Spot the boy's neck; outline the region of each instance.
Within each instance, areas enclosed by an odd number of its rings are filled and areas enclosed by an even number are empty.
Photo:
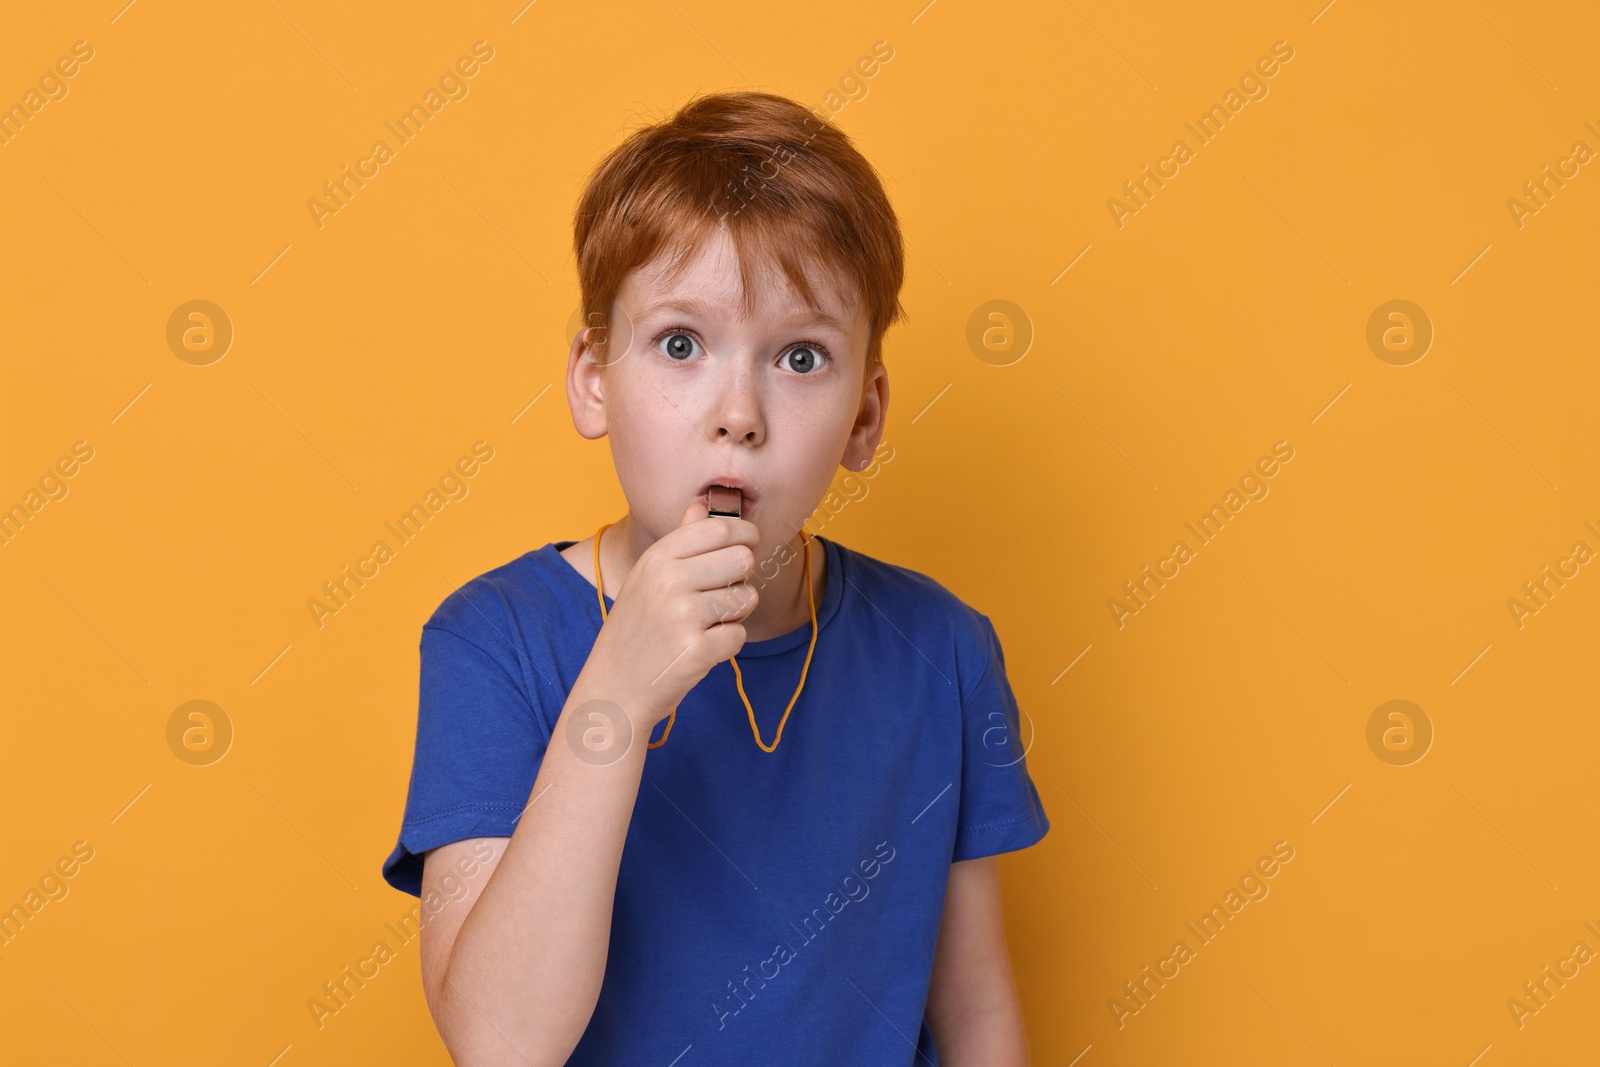
[[[801,536],[797,533],[789,544],[788,561],[780,564],[776,576],[769,580],[761,578],[761,571],[772,569],[767,561],[757,560],[757,574],[751,579],[758,591],[757,607],[743,621],[747,642],[761,641],[782,636],[810,623],[811,613],[803,585],[805,566]],[[641,555],[654,542],[632,521],[631,513],[607,529],[601,543],[601,564],[607,590],[616,590]],[[810,548],[813,592],[817,609],[820,615],[826,583],[826,550],[813,536]],[[593,543],[584,546],[583,557],[592,563]],[[774,555],[774,563],[782,557]]]

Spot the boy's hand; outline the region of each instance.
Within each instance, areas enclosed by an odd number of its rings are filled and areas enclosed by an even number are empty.
[[[757,606],[758,594],[748,580],[755,568],[754,548],[759,542],[759,529],[748,520],[726,516],[710,517],[705,504],[690,502],[677,529],[659,539],[640,556],[618,590],[589,660],[601,659],[606,675],[621,683],[629,717],[646,733],[676,708],[683,698],[715,665],[734,656],[747,640],[742,620]]]

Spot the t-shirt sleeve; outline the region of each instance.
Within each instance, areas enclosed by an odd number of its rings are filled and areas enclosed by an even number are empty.
[[[424,853],[441,845],[466,838],[511,836],[525,808],[549,739],[549,730],[529,695],[518,658],[527,654],[511,642],[510,627],[495,625],[487,616],[464,610],[450,615],[440,612],[423,627],[420,643],[420,678],[415,754],[398,843],[383,865],[382,875],[392,887],[420,897]],[[477,597],[473,599],[492,612],[494,597]]]
[[[1026,766],[1025,747],[1032,737],[1032,729],[1022,729],[1020,712],[1005,672],[1004,656],[996,632],[987,617],[981,616],[980,654],[988,657],[979,676],[962,698],[963,749],[960,803],[952,862],[1021,849],[1033,845],[1045,836],[1050,824]]]

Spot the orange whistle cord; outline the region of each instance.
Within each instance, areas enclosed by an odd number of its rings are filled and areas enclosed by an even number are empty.
[[[731,657],[739,694],[745,707],[755,742],[764,752],[773,753],[780,742],[785,724],[804,686],[818,637],[818,629],[810,555],[811,536],[802,529],[801,535],[805,553],[804,581],[808,596],[812,632],[809,646],[797,687],[779,722],[772,745],[768,746],[761,739],[752,707],[743,687],[742,676],[736,657]],[[607,616],[599,558],[600,538],[612,523],[601,525],[594,538],[594,564],[597,594],[603,623]],[[661,739],[647,744],[648,748],[661,747],[667,740],[677,712],[675,707],[668,715]]]

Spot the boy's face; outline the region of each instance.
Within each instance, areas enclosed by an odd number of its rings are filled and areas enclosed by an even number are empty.
[[[691,500],[702,499],[708,485],[736,481],[744,490],[743,517],[761,529],[758,562],[793,540],[827,491],[838,466],[858,470],[869,462],[882,434],[888,398],[887,373],[880,363],[862,386],[869,327],[856,301],[817,266],[811,278],[823,311],[812,312],[775,266],[757,274],[756,308],[750,319],[740,318],[738,266],[731,237],[718,228],[670,283],[663,275],[661,259],[629,274],[613,306],[608,351],[599,355],[580,332],[569,353],[568,390],[575,426],[586,439],[609,435],[615,467],[633,519],[655,541],[677,527]]]

